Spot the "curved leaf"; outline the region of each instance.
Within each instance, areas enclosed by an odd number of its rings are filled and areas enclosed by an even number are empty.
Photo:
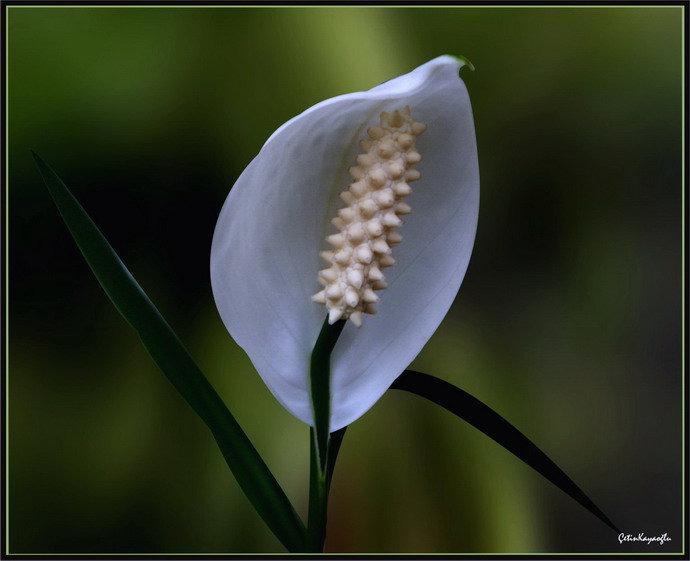
[[[302,522],[282,489],[240,426],[189,354],[185,347],[136,281],[86,212],[55,172],[36,154],[32,153],[46,186],[69,230],[91,269],[108,296],[120,313],[137,332],[148,352],[172,384],[210,429],[227,463],[245,494],[264,521],[288,550],[294,552],[303,550],[305,530]]]
[[[445,381],[430,375],[406,369],[393,383],[389,388],[408,391],[432,401],[463,419],[501,445],[554,484],[588,510],[612,529],[619,533],[618,529],[609,519],[563,471],[543,452],[515,427],[485,404],[465,391]]]

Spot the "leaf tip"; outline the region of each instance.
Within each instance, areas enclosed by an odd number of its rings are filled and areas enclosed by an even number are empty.
[[[46,170],[50,169],[43,159],[39,156],[37,152],[32,149],[30,149],[31,154],[38,169],[42,176],[45,180],[45,176]]]

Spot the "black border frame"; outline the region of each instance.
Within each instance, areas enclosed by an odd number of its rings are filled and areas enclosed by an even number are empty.
[[[8,506],[6,484],[7,467],[4,407],[7,389],[6,346],[8,322],[7,295],[7,243],[5,237],[6,227],[7,176],[3,171],[0,188],[3,210],[0,214],[0,296],[2,300],[2,323],[0,327],[0,360],[2,372],[0,383],[0,396],[2,415],[0,438],[0,509],[0,560],[18,560],[127,559],[224,560],[247,559],[285,560],[302,558],[343,560],[352,559],[460,560],[464,559],[483,560],[527,560],[531,559],[586,560],[600,558],[616,560],[634,559],[667,560],[690,560],[687,548],[683,553],[652,554],[646,553],[604,554],[506,554],[502,555],[482,554],[264,554],[158,554],[21,554],[6,553],[7,540],[5,515]],[[321,2],[317,4],[279,1],[253,4],[215,0],[200,2],[177,0],[152,0],[139,2],[128,0],[106,2],[82,0],[67,1],[41,0],[26,2],[19,0],[1,0],[0,39],[3,53],[0,64],[1,111],[3,123],[7,114],[6,61],[7,8],[13,6],[31,7],[46,6],[184,6],[194,5],[200,8],[211,6],[275,7],[288,6],[417,6],[421,7],[454,6],[510,7],[515,6],[538,7],[569,6],[575,7],[590,6],[615,7],[643,6],[683,8],[683,27],[686,40],[684,58],[685,74],[688,78],[689,47],[688,40],[690,0],[673,0],[660,2],[635,0],[626,2],[616,1],[557,1],[551,2],[537,1],[531,2],[510,0],[502,2],[492,1],[459,2],[433,1],[427,6],[420,2],[406,0],[395,2]],[[686,83],[684,95],[684,139],[685,153],[683,174],[684,204],[682,210],[685,247],[683,251],[685,279],[683,288],[684,300],[684,331],[688,335],[688,299],[687,226],[689,183],[688,175],[689,141],[689,88]],[[690,457],[688,448],[690,391],[687,348],[685,349],[683,367],[685,411],[684,422],[685,437],[683,478],[684,482],[684,536],[686,543],[689,538],[688,525],[690,521],[690,481],[688,477],[688,464]],[[6,130],[3,125],[0,134],[1,159],[4,172],[7,168]]]

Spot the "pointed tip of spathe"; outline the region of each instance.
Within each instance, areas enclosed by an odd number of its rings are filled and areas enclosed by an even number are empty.
[[[453,59],[460,64],[459,69],[460,69],[464,66],[468,67],[470,71],[475,71],[475,67],[471,61],[467,58],[463,56],[459,55],[446,54],[445,56],[449,57]]]

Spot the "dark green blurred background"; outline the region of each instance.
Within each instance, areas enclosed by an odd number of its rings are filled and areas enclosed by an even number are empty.
[[[567,496],[479,432],[445,412],[405,393],[389,393],[348,431],[334,478],[327,549],[333,552],[671,552],[681,550],[681,8],[153,8],[8,8],[10,337],[9,552],[276,552],[283,551],[239,490],[207,430],[157,370],[133,332],[105,298],[55,211],[29,155],[36,149],[63,177],[191,350],[303,514],[307,509],[308,429],[279,406],[221,324],[211,296],[207,263],[214,223],[230,186],[276,127],[323,98],[369,88],[444,53],[465,54],[478,70],[462,72],[473,102],[482,177],[482,202],[475,252],[456,304],[413,366],[458,384],[505,416],[552,457],[626,533],[670,534],[666,545],[620,545],[615,534]]]

